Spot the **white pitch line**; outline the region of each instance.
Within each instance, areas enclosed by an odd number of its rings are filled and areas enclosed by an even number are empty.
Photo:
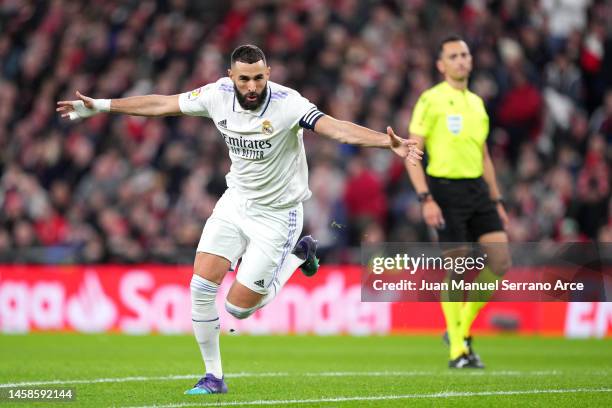
[[[579,388],[575,389],[545,389],[523,390],[507,390],[472,392],[459,392],[451,391],[429,394],[417,394],[395,395],[343,397],[322,398],[314,399],[272,400],[268,400],[213,402],[205,403],[201,402],[143,406],[137,407],[125,407],[128,408],[175,408],[195,406],[207,407],[210,406],[218,407],[225,406],[251,406],[301,404],[314,403],[329,403],[363,401],[377,401],[411,399],[433,398],[473,397],[476,396],[501,396],[518,395],[551,394],[587,393],[612,392],[612,388],[598,388],[594,389],[584,388]]]
[[[342,377],[353,376],[357,377],[362,376],[416,376],[439,375],[455,375],[456,372],[459,375],[482,376],[518,376],[523,375],[540,376],[559,375],[562,373],[556,370],[542,371],[512,371],[508,370],[502,371],[487,371],[483,370],[467,371],[458,371],[432,372],[434,371],[392,371],[370,372],[362,372],[358,371],[354,372],[325,372],[303,373],[296,373],[292,375],[300,375],[308,377]]]
[[[0,388],[6,388],[27,386],[50,385],[90,384],[95,383],[117,383],[130,382],[153,381],[178,380],[189,379],[197,379],[201,377],[203,373],[197,373],[195,374],[160,376],[138,376],[111,378],[80,379],[55,380],[28,382],[6,383],[0,384]],[[252,377],[256,376],[265,377],[286,377],[291,375],[285,372],[270,372],[254,373],[242,372],[226,375],[226,377],[231,378]]]
[[[455,372],[417,371],[381,371],[363,372],[359,371],[351,372],[307,372],[303,373],[297,372],[293,373],[285,372],[245,372],[231,373],[226,375],[227,378],[272,377],[352,377],[371,376],[375,377],[394,376],[403,377],[437,375],[455,375]],[[32,386],[61,385],[87,384],[108,383],[140,382],[149,381],[166,381],[194,379],[201,377],[201,373],[196,374],[157,376],[139,376],[108,378],[80,379],[74,379],[4,383],[0,384],[0,388],[6,388]],[[472,371],[463,372],[459,373],[474,376],[520,376],[524,375],[539,376],[558,375],[562,373],[558,371]]]
[[[26,382],[6,383],[0,384],[0,388],[6,388],[30,386],[49,385],[60,385],[81,384],[104,383],[138,382],[141,381],[170,380],[190,379],[199,376],[199,374],[194,374],[192,375],[175,375],[167,376],[149,377],[139,376],[115,378],[104,378],[90,379],[86,380],[84,379],[37,381]]]

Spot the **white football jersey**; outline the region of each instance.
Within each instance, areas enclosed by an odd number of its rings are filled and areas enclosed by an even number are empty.
[[[303,128],[313,129],[316,122],[323,115],[315,106],[293,89],[268,81],[266,99],[256,111],[244,110],[235,97],[234,84],[228,76],[215,82],[192,91],[181,94],[179,98],[180,109],[184,114],[211,118],[220,132],[228,148],[232,166],[226,177],[228,187],[236,189],[242,196],[258,204],[278,208],[291,207],[309,198],[311,193],[308,187],[308,171],[303,141]]]

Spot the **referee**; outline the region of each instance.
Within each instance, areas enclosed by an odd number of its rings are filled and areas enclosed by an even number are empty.
[[[415,105],[409,129],[412,138],[417,140],[420,150],[424,147],[428,155],[427,177],[420,162],[416,166],[406,165],[408,174],[422,204],[422,214],[427,225],[436,229],[439,242],[450,243],[477,242],[488,251],[487,266],[476,279],[492,281],[503,275],[510,265],[505,226],[508,221],[501,195],[496,182],[494,168],[488,152],[486,141],[489,130],[489,120],[482,99],[468,90],[468,80],[472,67],[472,57],[466,43],[459,36],[451,36],[442,41],[438,51],[437,68],[444,77],[444,81],[423,92]],[[450,348],[449,368],[484,368],[484,364],[472,348],[470,328],[478,313],[486,302],[480,301],[455,302],[441,301],[443,313],[445,317]],[[453,250],[444,254],[457,256],[467,245],[445,244],[445,248]]]

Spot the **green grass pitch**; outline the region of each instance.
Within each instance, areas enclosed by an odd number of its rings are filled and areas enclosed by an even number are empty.
[[[135,336],[113,335],[34,334],[0,336],[0,383],[4,393],[11,386],[42,388],[72,387],[76,389],[76,401],[63,403],[12,403],[4,399],[0,406],[109,407],[159,406],[164,407],[202,406],[392,407],[421,406],[482,407],[501,406],[612,407],[612,342],[608,340],[570,340],[558,338],[511,336],[489,336],[477,338],[475,346],[488,366],[484,371],[450,371],[446,368],[448,352],[438,336],[337,337],[223,335],[221,341],[224,365],[229,391],[228,395],[188,396],[182,393],[196,382],[203,369],[199,351],[192,336]]]

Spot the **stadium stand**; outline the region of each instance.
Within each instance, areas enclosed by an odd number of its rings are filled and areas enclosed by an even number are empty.
[[[437,81],[434,52],[438,41],[452,31],[462,34],[472,48],[475,68],[471,88],[485,99],[491,122],[489,146],[506,199],[510,218],[509,236],[512,241],[612,241],[612,202],[610,192],[610,165],[612,158],[612,27],[612,5],[605,1],[572,0],[478,1],[271,1],[241,0],[221,2],[155,1],[8,1],[0,2],[0,255],[1,261],[58,263],[143,262],[190,263],[203,225],[225,187],[224,174],[230,169],[224,142],[210,122],[192,117],[156,119],[103,115],[78,123],[63,122],[55,112],[55,101],[71,99],[75,90],[100,99],[150,93],[171,94],[187,91],[224,76],[231,50],[240,43],[256,43],[267,53],[274,81],[298,89],[324,112],[380,130],[390,123],[405,138],[411,110],[419,94]],[[428,240],[427,230],[421,220],[419,204],[400,161],[387,151],[342,146],[309,133],[305,135],[313,196],[305,205],[305,230],[319,239],[324,262],[359,262],[359,242]]]

